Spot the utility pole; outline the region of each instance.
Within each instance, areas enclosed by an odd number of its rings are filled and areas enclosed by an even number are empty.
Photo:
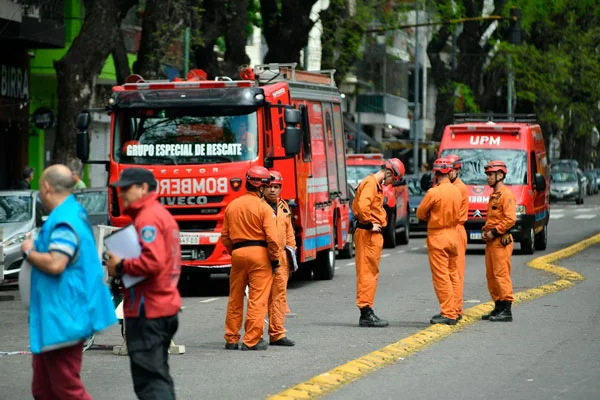
[[[190,28],[186,27],[184,31],[184,44],[183,42],[184,47],[183,72],[183,76],[181,76],[185,79],[189,70],[189,61],[190,39]]]
[[[522,13],[520,9],[514,7],[510,9],[510,19],[509,36],[508,41],[514,45],[521,45],[521,17]],[[513,70],[512,55],[508,53],[507,58],[507,113],[511,116],[514,112],[513,108],[514,84],[514,75]]]
[[[419,124],[418,122],[420,113],[419,100],[419,42],[418,34],[419,14],[419,5],[417,0],[415,3],[415,14],[416,18],[415,27],[415,40],[414,63],[415,63],[414,70],[414,104],[412,124],[413,137],[414,141],[413,146],[413,173],[417,174],[419,170],[419,134],[418,129]]]

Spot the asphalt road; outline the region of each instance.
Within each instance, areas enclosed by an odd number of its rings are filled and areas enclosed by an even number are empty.
[[[429,326],[429,318],[439,310],[432,286],[424,238],[411,238],[410,244],[384,251],[375,308],[377,315],[390,320],[390,327],[383,329],[358,328],[359,313],[355,305],[355,273],[353,260],[337,260],[336,275],[332,281],[290,282],[288,301],[292,312],[287,319],[288,336],[298,342],[294,348],[271,348],[263,352],[224,351],[223,327],[227,298],[227,281],[224,277],[216,278],[185,297],[176,343],[187,346],[185,355],[171,356],[171,367],[179,399],[262,399],[349,361],[413,334]],[[600,271],[593,261],[600,255],[600,248],[594,247],[559,264],[582,273],[588,279],[565,291],[514,307],[515,323],[497,326],[484,321],[477,322],[422,351],[339,389],[329,396],[340,398],[436,398],[440,396],[451,398],[597,398],[589,395],[598,392],[600,348],[598,319],[600,298],[596,295]],[[600,232],[600,196],[586,198],[584,206],[552,205],[548,251],[530,256],[519,255],[518,249],[513,256],[513,282],[517,292],[556,280],[555,275],[527,267],[526,263],[533,258],[562,248]],[[127,357],[117,356],[106,350],[92,350],[85,353],[82,374],[84,382],[94,399],[120,400],[134,398]],[[0,352],[28,350],[27,317],[16,292],[3,290],[0,295],[15,295],[18,300],[1,302]],[[0,399],[30,399],[31,360],[29,355],[0,356]],[[489,301],[485,279],[483,246],[473,246],[468,250],[465,284],[466,307]],[[98,336],[96,343],[107,345],[122,344],[117,326]]]

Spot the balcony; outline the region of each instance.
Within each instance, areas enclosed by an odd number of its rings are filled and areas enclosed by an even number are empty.
[[[407,130],[410,129],[410,121],[408,118],[408,100],[404,98],[388,94],[359,94],[357,100],[357,110],[360,114],[360,123],[366,125],[390,125]]]

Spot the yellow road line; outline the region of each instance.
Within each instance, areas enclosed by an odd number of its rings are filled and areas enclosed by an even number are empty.
[[[411,355],[463,328],[480,320],[482,315],[489,313],[494,308],[494,303],[490,301],[465,310],[464,316],[461,322],[455,326],[441,325],[433,325],[411,336],[360,357],[269,397],[268,400],[299,399],[316,399],[334,391],[345,385],[389,364],[395,363]],[[585,280],[581,274],[553,264],[558,260],[574,255],[588,247],[600,242],[600,233],[589,238],[563,249],[530,261],[527,265],[532,268],[543,270],[556,274],[560,279],[551,283],[514,294],[515,303],[527,301],[574,286],[575,282]]]

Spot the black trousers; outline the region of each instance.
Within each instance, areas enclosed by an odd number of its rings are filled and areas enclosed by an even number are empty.
[[[135,393],[140,400],[168,400],[175,399],[174,383],[169,371],[168,358],[168,350],[172,339],[178,328],[178,315],[153,319],[147,319],[142,305],[141,318],[126,318],[125,321],[127,346],[130,360],[130,365]]]

